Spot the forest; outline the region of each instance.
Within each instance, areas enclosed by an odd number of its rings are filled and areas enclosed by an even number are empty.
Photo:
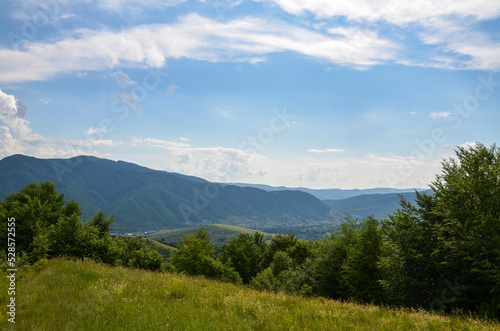
[[[9,253],[7,240],[9,228],[15,221],[15,259],[18,266],[61,256],[83,259],[88,258],[105,264],[191,275],[200,275],[226,282],[241,284],[264,291],[289,293],[305,296],[337,299],[399,307],[412,307],[444,313],[463,313],[496,319],[500,318],[500,149],[495,146],[488,147],[478,144],[472,147],[456,149],[456,157],[442,161],[442,171],[431,184],[432,193],[417,193],[415,203],[401,198],[400,207],[387,218],[379,219],[370,216],[361,220],[345,215],[340,229],[319,240],[311,241],[300,240],[293,234],[278,234],[265,241],[262,234],[240,234],[224,246],[216,259],[209,233],[200,228],[197,233],[185,236],[174,253],[167,259],[145,241],[136,237],[117,237],[109,235],[115,218],[101,211],[85,223],[82,219],[80,207],[75,200],[66,202],[63,193],[58,193],[51,182],[33,183],[14,193],[9,194],[0,204],[2,266],[6,269]]]

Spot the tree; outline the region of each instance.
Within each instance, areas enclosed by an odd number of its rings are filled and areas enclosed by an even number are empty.
[[[29,254],[33,249],[32,245],[34,238],[41,234],[48,227],[57,223],[61,217],[65,216],[71,213],[78,213],[79,207],[77,209],[73,202],[69,203],[65,208],[64,194],[58,194],[53,183],[49,182],[44,182],[39,184],[33,183],[29,184],[17,192],[9,194],[2,203],[4,211],[1,220],[1,236],[2,246],[6,248],[7,218],[15,218],[16,222],[16,248],[18,252],[22,251]]]
[[[330,234],[330,236],[316,243],[312,251],[312,258],[313,262],[310,267],[310,271],[313,275],[313,279],[312,286],[315,293],[325,297],[347,299],[349,294],[342,277],[342,267],[347,257],[349,249],[355,244],[358,226],[357,220],[346,214],[341,225],[341,230]]]
[[[444,160],[442,174],[438,176],[431,186],[434,192],[436,204],[432,212],[443,220],[436,229],[439,243],[435,253],[439,258],[446,271],[443,275],[451,283],[456,277],[460,286],[465,287],[460,295],[456,295],[455,305],[461,308],[473,310],[493,316],[500,316],[500,285],[499,281],[500,243],[500,149],[493,145],[489,148],[479,143],[467,148],[460,146],[456,152],[457,158]]]
[[[368,302],[377,303],[381,301],[380,273],[377,265],[379,260],[382,243],[382,238],[377,219],[370,216],[361,222],[359,229],[357,230],[354,243],[348,247],[346,257],[342,265],[342,280],[349,292],[348,296],[360,302]]]
[[[87,222],[90,226],[94,226],[98,229],[99,235],[101,238],[105,236],[109,235],[110,230],[114,229],[111,225],[114,221],[114,214],[110,217],[106,217],[106,215],[105,211],[101,210],[99,211],[98,211],[96,215]]]
[[[280,251],[284,252],[288,249],[292,247],[297,243],[299,239],[293,234],[276,234],[272,239],[270,243],[266,248],[264,257],[263,266],[267,268],[273,260],[276,252]]]
[[[232,241],[224,246],[221,258],[221,262],[234,268],[238,273],[242,279],[243,283],[248,284],[254,276],[258,274],[263,269],[261,268],[263,256],[262,234],[256,232],[253,237],[248,234],[240,234],[231,240]]]
[[[203,230],[201,226],[196,234],[186,235],[185,234],[178,251],[174,252],[171,258],[171,262],[177,270],[192,275],[202,274],[201,270],[204,258],[206,257],[213,258],[213,248],[209,233]]]
[[[383,225],[386,238],[385,253],[380,265],[384,273],[382,284],[392,298],[402,299],[404,303],[420,305],[441,310],[463,309],[498,317],[500,315],[500,150],[494,145],[488,148],[479,143],[467,148],[459,147],[456,151],[456,158],[444,160],[442,173],[431,183],[432,195],[417,194],[416,207],[402,200],[402,207]],[[397,292],[408,294],[406,298]]]
[[[382,222],[382,230],[384,241],[379,265],[381,273],[381,283],[387,303],[409,306],[417,306],[427,308],[436,297],[436,290],[441,278],[440,273],[442,269],[434,254],[438,244],[436,231],[438,224],[442,222],[441,217],[432,213],[436,204],[435,196],[416,192],[416,207],[402,197],[400,202],[401,208]]]

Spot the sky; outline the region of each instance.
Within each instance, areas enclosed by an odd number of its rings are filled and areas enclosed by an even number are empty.
[[[479,142],[487,146],[500,142],[500,0],[420,0],[416,1],[382,0],[329,1],[325,0],[44,0],[1,0],[0,9],[0,159],[17,153],[42,158],[68,158],[82,154],[136,163],[151,168],[201,177],[211,181],[253,183],[293,187],[359,189],[381,187],[406,188],[427,188],[441,171],[441,161],[454,155],[458,146],[467,147]]]

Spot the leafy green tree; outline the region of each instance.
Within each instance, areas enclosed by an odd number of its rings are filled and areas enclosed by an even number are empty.
[[[87,222],[90,226],[93,226],[97,228],[99,232],[99,235],[101,238],[105,236],[109,235],[110,230],[114,229],[111,225],[115,220],[114,214],[110,217],[106,217],[106,215],[105,211],[101,210],[99,211],[98,211],[96,215]]]
[[[193,275],[202,274],[201,271],[203,259],[206,257],[213,258],[213,246],[212,246],[209,233],[203,230],[201,226],[196,234],[185,235],[181,243],[178,251],[174,252],[171,258],[171,262],[178,271],[188,273],[186,274]]]
[[[251,287],[256,289],[259,290],[271,291],[275,291],[278,286],[278,282],[271,269],[272,268],[266,268],[255,276],[251,281],[250,284]]]
[[[160,253],[148,246],[144,245],[141,249],[135,250],[134,255],[132,262],[132,266],[148,270],[161,270],[163,261],[163,258]]]
[[[293,246],[289,247],[285,250],[289,257],[290,256],[296,265],[300,265],[304,263],[306,260],[311,254],[311,245],[308,241],[302,240],[297,240]]]
[[[430,303],[436,298],[436,290],[441,278],[440,273],[442,269],[434,253],[437,248],[438,240],[436,229],[442,221],[441,217],[432,213],[436,203],[435,196],[417,192],[416,207],[401,197],[401,207],[387,219],[383,220],[382,228],[384,243],[382,247],[379,265],[381,273],[381,283],[387,303],[409,306],[416,306],[428,308]]]
[[[457,282],[464,288],[461,293],[457,293],[455,305],[461,308],[473,310],[493,316],[500,316],[499,267],[500,255],[500,149],[494,145],[488,148],[481,144],[477,144],[468,148],[459,147],[456,153],[457,158],[445,160],[443,164],[443,171],[431,185],[437,202],[432,212],[443,220],[436,229],[438,240],[438,246],[435,252],[446,271],[443,275],[450,283],[457,277]]]
[[[176,270],[191,275],[201,275],[226,281],[230,281],[240,283],[241,279],[238,273],[233,268],[218,261],[213,258],[214,252],[209,233],[203,230],[201,226],[196,234],[185,235],[179,247],[178,251],[174,252],[170,259],[170,261]]]
[[[359,229],[357,231],[354,244],[348,247],[346,257],[342,265],[342,280],[348,290],[348,296],[358,301],[376,303],[381,301],[381,288],[379,283],[380,277],[378,266],[382,243],[382,238],[377,219],[370,216],[361,222]]]
[[[248,234],[240,234],[231,240],[232,241],[224,246],[221,258],[221,262],[234,268],[238,273],[242,279],[243,283],[248,284],[254,276],[258,274],[263,269],[261,268],[263,257],[263,252],[262,235],[256,232],[253,237]]]
[[[15,218],[16,222],[16,247],[18,252],[31,253],[34,247],[32,245],[34,238],[42,233],[48,227],[57,223],[61,217],[66,216],[70,214],[79,212],[79,207],[76,208],[75,203],[71,202],[65,207],[64,194],[58,194],[53,183],[49,182],[44,182],[39,184],[33,183],[26,186],[17,192],[9,194],[2,203],[3,207],[2,217],[0,221],[1,229],[0,228],[1,236],[2,246],[6,247],[5,241],[7,237],[7,218]]]
[[[263,267],[266,268],[270,265],[274,258],[276,252],[280,251],[284,252],[288,249],[296,245],[299,240],[294,234],[276,234],[271,240],[269,245],[267,245],[264,255]]]
[[[500,316],[500,229],[500,150],[494,145],[488,148],[481,144],[477,144],[468,148],[460,147],[456,150],[456,157],[443,161],[443,169],[431,186],[433,193],[429,195],[417,194],[416,207],[402,200],[402,207],[384,225],[386,240],[383,257],[380,264],[383,274],[382,284],[391,299],[409,304],[432,308],[437,301],[440,310],[463,309],[498,317]]]
[[[51,225],[47,233],[48,243],[49,241],[49,254],[52,256],[64,256],[64,255],[84,258],[85,253],[82,249],[84,245],[83,238],[83,224],[81,219],[76,213],[71,216],[62,218],[55,224]]]
[[[349,215],[346,215],[341,224],[341,230],[331,233],[329,237],[317,242],[312,250],[312,258],[313,262],[309,267],[308,272],[312,274],[313,280],[312,284],[313,292],[325,297],[335,298],[348,299],[349,294],[342,277],[342,273],[344,262],[347,258],[348,252],[356,242],[357,230],[359,226],[356,219]]]

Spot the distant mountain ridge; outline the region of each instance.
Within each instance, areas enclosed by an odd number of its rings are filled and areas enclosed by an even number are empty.
[[[243,187],[252,187],[261,189],[267,191],[298,190],[311,194],[321,200],[340,200],[362,195],[383,194],[399,194],[417,191],[424,191],[427,189],[413,188],[402,189],[388,188],[355,189],[312,189],[300,187],[288,187],[282,186],[276,187],[267,185],[257,184],[233,183],[231,184]]]
[[[121,161],[113,161],[90,156],[80,156],[69,159],[41,159],[20,155],[13,155],[0,160],[0,199],[32,182],[53,181],[58,191],[65,194],[67,200],[74,199],[79,203],[86,219],[91,217],[101,208],[109,214],[116,213],[116,232],[129,232],[190,227],[204,224],[221,223],[243,226],[261,226],[265,224],[309,225],[334,223],[341,214],[310,194],[296,190],[269,192],[255,188],[212,183],[200,178],[150,169],[134,164]]]

